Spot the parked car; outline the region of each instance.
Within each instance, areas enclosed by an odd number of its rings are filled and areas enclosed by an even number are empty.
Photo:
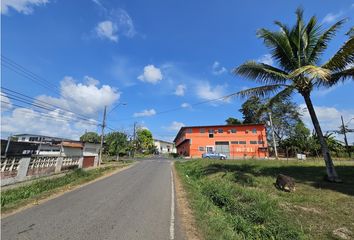
[[[207,152],[209,153],[204,153],[202,154],[202,158],[213,159],[211,158],[215,159],[219,159],[223,160],[227,158],[227,156],[225,154],[212,152]]]

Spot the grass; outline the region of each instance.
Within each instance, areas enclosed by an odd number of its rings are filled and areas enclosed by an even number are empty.
[[[354,162],[341,162],[336,168],[344,183],[340,184],[329,183],[323,180],[326,171],[322,162],[287,161],[249,160],[193,160],[185,162],[176,162],[176,168],[184,184],[200,230],[207,239],[336,239],[332,232],[336,229],[344,227],[351,231],[354,239]],[[296,191],[291,193],[281,192],[273,186],[278,173],[286,174],[294,178],[296,182]]]
[[[21,186],[14,188],[9,189],[1,192],[1,209],[3,214],[16,209],[29,203],[33,201],[37,201],[45,198],[60,191],[88,182],[116,169],[122,167],[129,165],[127,164],[116,164],[114,165],[106,166],[99,168],[88,170],[77,169],[69,173],[64,176],[56,178],[48,179],[37,180],[27,185]]]

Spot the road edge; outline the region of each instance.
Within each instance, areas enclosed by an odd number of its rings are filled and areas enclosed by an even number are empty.
[[[98,181],[102,180],[115,174],[128,169],[136,165],[137,163],[138,162],[133,162],[133,163],[127,166],[120,168],[117,169],[111,172],[109,172],[97,178],[79,185],[77,185],[73,187],[65,187],[65,186],[58,189],[57,188],[58,192],[56,192],[50,195],[51,196],[44,197],[35,202],[35,203],[31,202],[9,212],[5,213],[1,213],[0,220],[2,220],[8,217],[16,214],[21,212],[25,210],[44,203],[51,200],[59,197],[67,193],[71,192],[88,185]]]
[[[201,234],[200,233],[197,229],[196,221],[194,215],[187,197],[187,194],[184,188],[183,184],[177,171],[175,167],[175,163],[173,163],[172,170],[174,178],[174,182],[176,195],[177,206],[177,212],[180,218],[180,221],[182,229],[186,237],[186,239],[191,240],[201,240],[203,239]]]

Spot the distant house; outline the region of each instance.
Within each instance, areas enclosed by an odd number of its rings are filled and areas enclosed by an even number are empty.
[[[212,152],[223,153],[229,158],[252,157],[263,158],[268,156],[268,148],[266,134],[266,129],[264,124],[241,124],[239,125],[219,125],[182,127],[178,133],[174,140],[178,153],[187,157],[200,158],[204,152]]]
[[[154,139],[154,144],[158,152],[159,153],[163,153],[161,154],[168,153],[176,153],[177,151],[173,142],[170,142],[162,140]]]
[[[13,135],[12,137],[17,139],[18,142],[23,142],[42,143],[47,143],[60,142],[64,140],[68,140],[70,139],[65,139],[63,138],[46,136],[42,135],[32,134],[15,134],[17,135]]]

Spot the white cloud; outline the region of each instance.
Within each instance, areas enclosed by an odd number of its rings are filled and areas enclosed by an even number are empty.
[[[15,10],[20,13],[26,14],[27,15],[33,13],[33,8],[36,6],[44,5],[48,3],[50,1],[46,0],[2,0],[1,3],[1,14],[6,14],[8,13],[10,8],[14,9]]]
[[[162,80],[163,78],[163,74],[162,76],[161,70],[153,65],[148,65],[144,67],[144,72],[137,78],[141,81],[150,83],[155,84]]]
[[[169,131],[179,131],[181,127],[184,127],[185,125],[185,124],[181,122],[173,121],[170,125],[170,126],[164,128],[167,129]]]
[[[182,103],[181,106],[183,108],[189,108],[192,106],[188,103]]]
[[[95,32],[98,37],[102,38],[106,38],[114,42],[118,42],[120,34],[130,38],[134,37],[137,33],[134,26],[133,21],[129,14],[123,9],[118,8],[118,9],[109,10],[104,7],[101,2],[97,0],[92,1],[97,4],[103,12],[106,19],[107,20],[99,22],[95,28]]]
[[[268,65],[272,65],[273,64],[273,60],[271,54],[266,54],[262,56],[258,59],[257,58],[257,62],[263,63]]]
[[[184,96],[186,88],[186,85],[182,84],[181,84],[179,85],[178,85],[174,93],[175,95],[180,96]]]
[[[1,101],[1,112],[8,110],[12,108],[12,103],[10,99],[9,99],[5,93],[1,92],[1,97],[0,95]]]
[[[99,88],[99,81],[91,77],[86,76],[84,77],[85,83],[76,83],[72,77],[68,76],[61,81],[61,97],[59,98],[43,95],[37,97],[38,100],[47,102],[67,109],[77,113],[82,114],[86,116],[95,116],[106,106],[110,106],[120,98],[120,93],[114,88],[108,85],[103,85]]]
[[[215,75],[220,75],[227,72],[227,69],[225,67],[221,66],[219,62],[217,61],[216,60],[213,64],[212,69],[212,73]]]
[[[344,14],[344,13],[345,12],[341,11],[337,13],[328,13],[324,18],[322,21],[322,23],[327,23],[329,24],[334,22]]]
[[[112,22],[108,20],[98,23],[98,24],[95,29],[98,36],[98,37],[102,38],[106,38],[114,42],[118,42],[118,38],[117,29],[118,31],[116,24],[112,23]]]
[[[147,117],[152,116],[156,114],[156,111],[153,109],[147,109],[145,110],[141,111],[143,112],[138,112],[133,114],[134,117]]]
[[[320,123],[322,131],[324,132],[334,130],[338,130],[340,125],[341,125],[341,116],[343,116],[345,123],[351,119],[354,118],[354,111],[353,109],[349,110],[338,109],[334,107],[320,106],[314,106],[316,113],[318,119]],[[305,104],[301,104],[299,107],[304,110],[303,111],[303,120],[309,129],[313,129],[314,128],[309,114]],[[354,134],[348,134],[348,138],[349,138],[351,143],[354,142]],[[354,119],[349,126],[349,128],[353,128],[354,130]],[[338,135],[337,138],[342,141],[343,139],[343,135]]]
[[[211,100],[221,98],[226,95],[226,85],[221,85],[211,86],[209,82],[207,81],[200,81],[196,86],[196,93],[198,97],[204,100]],[[227,99],[220,99],[220,101],[230,101]]]

